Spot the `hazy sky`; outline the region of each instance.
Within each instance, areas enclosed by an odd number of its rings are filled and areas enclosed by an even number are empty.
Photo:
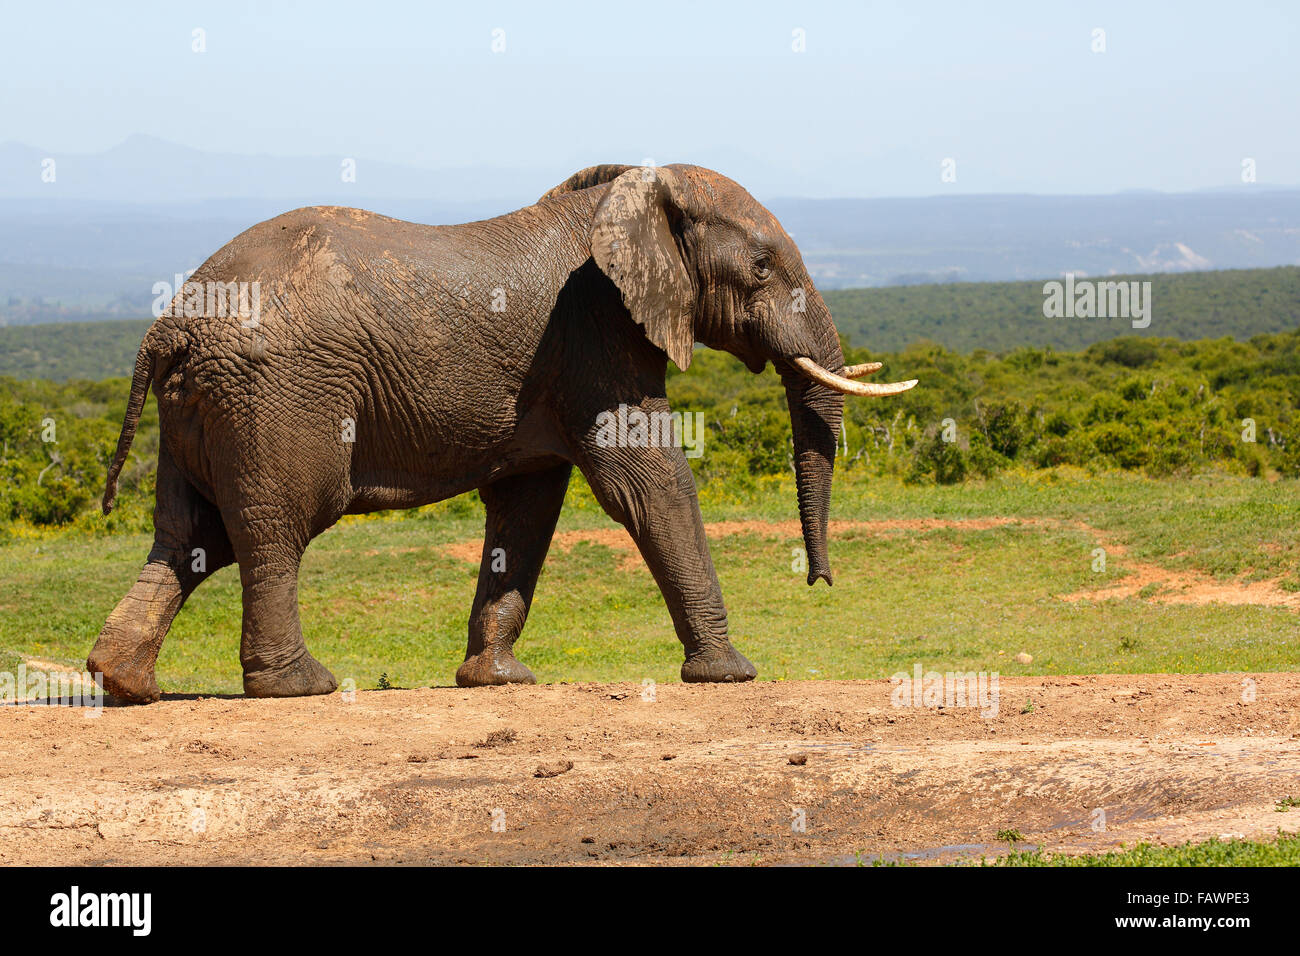
[[[342,2],[222,3],[5,3],[0,44],[0,138],[61,152],[98,152],[140,132],[210,151],[352,157],[431,167],[475,165],[571,169],[598,162],[696,162],[789,196],[895,196],[958,192],[1094,193],[1136,188],[1181,190],[1240,185],[1243,158],[1254,158],[1260,183],[1300,184],[1300,3],[1119,2],[1115,3],[737,3],[730,10],[704,0],[574,4],[562,15],[554,4]],[[955,159],[956,182],[941,181],[944,159]],[[206,52],[193,52],[195,28],[203,29]],[[1093,52],[1097,28],[1104,30],[1105,52]]]

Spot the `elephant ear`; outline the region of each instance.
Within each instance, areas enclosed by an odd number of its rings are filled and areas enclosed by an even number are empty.
[[[641,167],[631,169],[616,177],[595,211],[591,243],[593,260],[620,290],[624,305],[649,338],[682,370],[689,368],[694,344],[693,302],[695,292],[672,225],[682,220],[682,209],[677,197],[681,188],[672,170]]]
[[[626,171],[636,167],[614,164],[603,164],[585,168],[550,190],[541,197],[538,202],[548,201],[561,195],[608,183]]]

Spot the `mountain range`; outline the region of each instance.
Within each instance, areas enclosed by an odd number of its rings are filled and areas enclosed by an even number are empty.
[[[353,205],[417,222],[444,223],[486,218],[525,205],[575,170],[565,162],[425,169],[356,158],[355,181],[344,181],[345,157],[282,157],[206,152],[149,137],[135,136],[100,154],[60,155],[16,143],[0,143],[0,324],[147,314],[153,283],[193,268],[248,226],[294,207],[317,204]],[[1145,191],[1086,196],[942,194],[916,198],[805,199],[755,192],[793,235],[819,288],[848,288],[942,282],[1050,279],[1071,271],[1080,276],[1300,265],[1300,189],[1245,183],[1238,188],[1176,194]],[[591,164],[612,159],[592,155]]]

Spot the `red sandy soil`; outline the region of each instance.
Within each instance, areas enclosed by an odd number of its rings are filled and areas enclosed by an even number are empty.
[[[172,697],[148,707],[107,707],[95,718],[74,707],[18,706],[0,712],[0,864],[658,863],[843,863],[883,855],[930,863],[1004,852],[999,830],[1019,830],[1027,844],[1073,854],[1144,841],[1165,844],[1233,835],[1260,839],[1300,829],[1300,809],[1278,812],[1279,799],[1300,796],[1300,674],[1106,676],[1002,678],[999,714],[988,720],[973,708],[892,707],[888,681],[764,682],[718,686],[597,684],[395,690],[282,701]]]

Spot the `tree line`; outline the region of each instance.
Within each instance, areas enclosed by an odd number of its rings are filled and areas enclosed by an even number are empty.
[[[1125,471],[1160,477],[1219,470],[1263,478],[1300,477],[1300,334],[1297,330],[1255,336],[1244,342],[1223,338],[1183,341],[1171,338],[1117,337],[1074,352],[1026,345],[1000,354],[985,350],[962,352],[924,341],[893,352],[845,347],[848,362],[882,361],[877,380],[920,379],[918,388],[886,399],[848,398],[836,470],[848,481],[882,478],[951,484],[1013,471],[1071,468],[1090,473]],[[0,378],[0,534],[11,535],[26,527],[108,522],[108,528],[147,528],[159,435],[155,402],[149,400],[121,483],[118,509],[106,520],[97,515],[97,506],[122,419],[129,385],[127,378],[63,382]],[[668,387],[673,409],[703,416],[702,455],[689,459],[701,485],[741,495],[760,478],[792,472],[792,444],[784,392],[772,368],[754,376],[728,354],[699,350],[688,374],[670,368]]]

